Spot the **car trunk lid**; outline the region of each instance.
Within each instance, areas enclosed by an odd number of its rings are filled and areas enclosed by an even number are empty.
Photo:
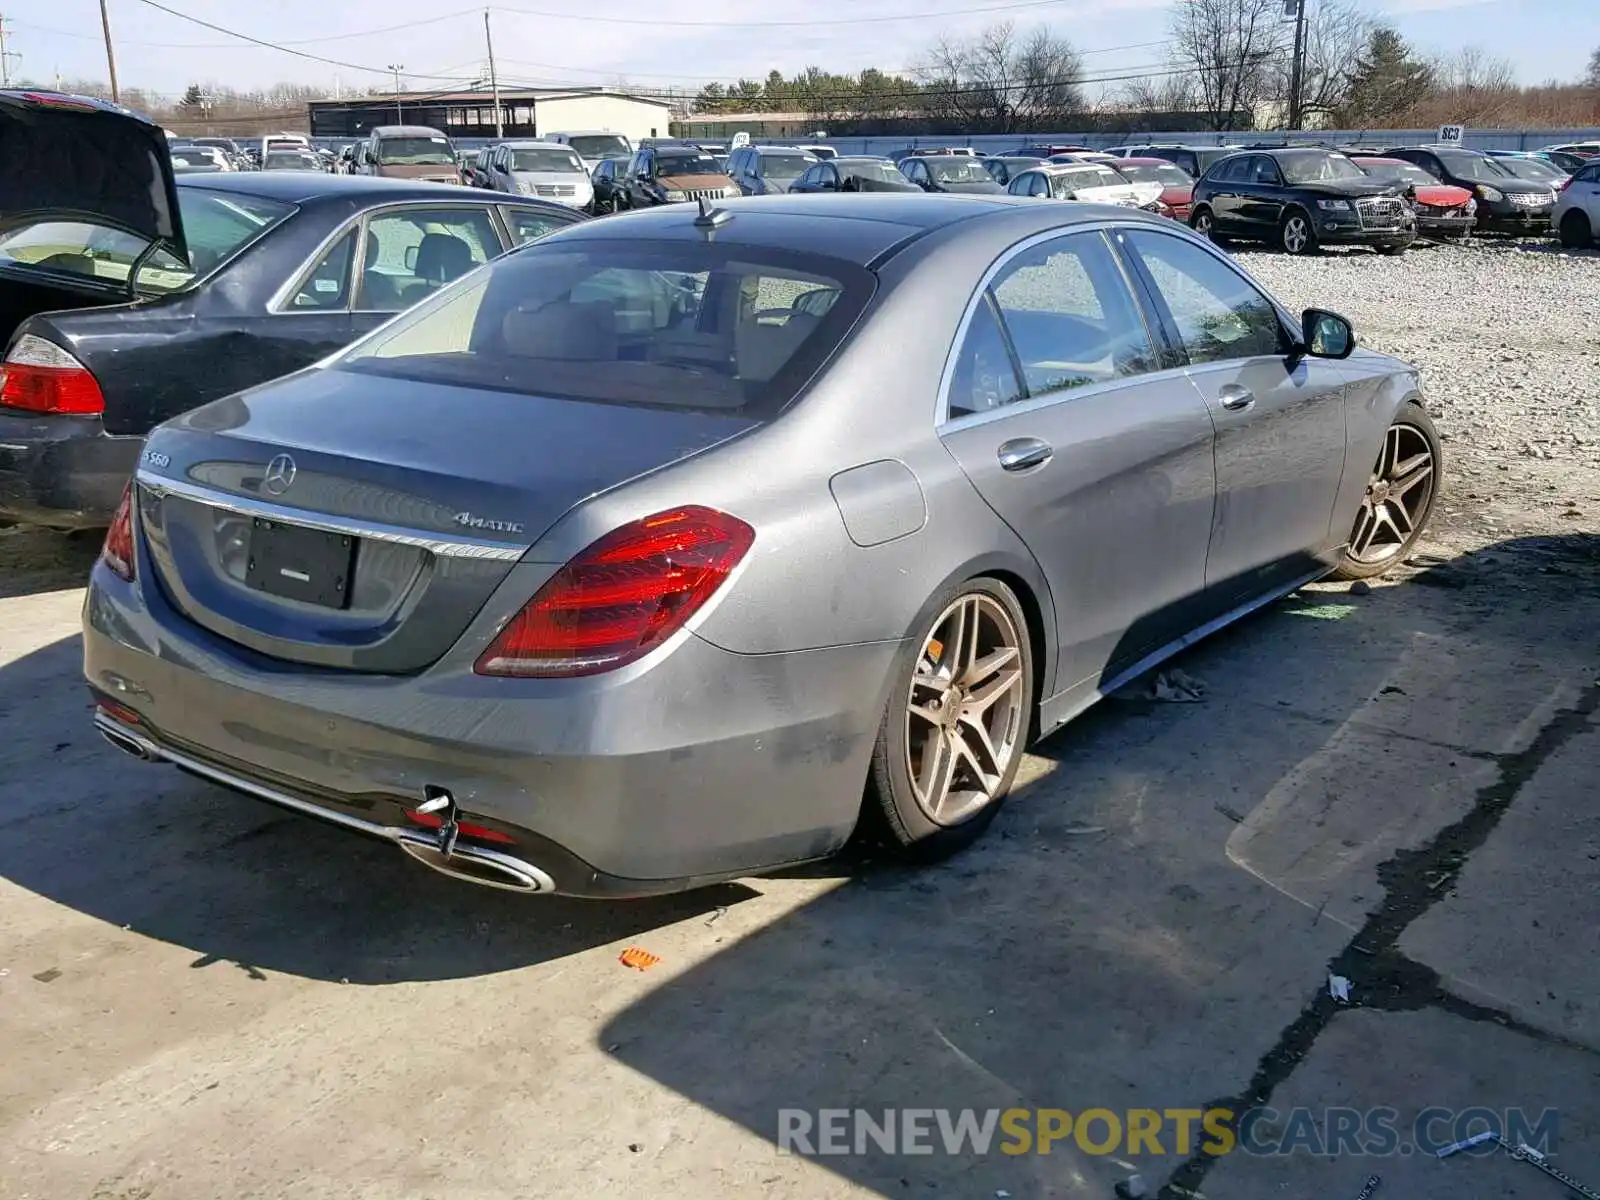
[[[706,449],[757,424],[751,417],[699,412],[594,404],[367,376],[336,369],[310,372],[200,408],[153,433],[139,474],[141,518],[159,587],[170,602],[197,625],[270,658],[338,669],[401,674],[424,669],[451,646],[528,548],[572,506],[597,493]],[[537,438],[507,435],[537,429]]]
[[[5,198],[0,214],[0,233],[44,219],[79,219],[112,226],[167,247],[181,259],[187,257],[172,165],[163,129],[132,111],[98,100],[43,91],[0,91],[0,195]]]

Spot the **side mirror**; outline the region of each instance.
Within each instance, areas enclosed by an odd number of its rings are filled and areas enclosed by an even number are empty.
[[[1356,340],[1352,325],[1346,318],[1334,312],[1312,308],[1304,311],[1302,318],[1302,346],[1305,353],[1315,357],[1334,359],[1346,359],[1354,349]]]
[[[820,181],[821,190],[836,191],[840,190],[840,184],[834,180],[830,179]]]

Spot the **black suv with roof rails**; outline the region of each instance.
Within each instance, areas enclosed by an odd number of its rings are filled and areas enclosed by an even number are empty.
[[[1313,252],[1320,244],[1353,244],[1370,246],[1385,254],[1402,254],[1416,238],[1415,216],[1399,185],[1370,176],[1344,155],[1324,148],[1291,147],[1235,152],[1213,163],[1194,186],[1189,223],[1196,231],[1215,240],[1241,239],[1275,245],[1293,256]]]
[[[1470,190],[1476,199],[1476,231],[1518,234],[1551,234],[1551,215],[1558,196],[1558,190],[1550,185],[1517,177],[1491,157],[1480,152],[1455,146],[1401,146],[1384,151],[1385,156],[1403,160],[1421,167],[1445,183]]]

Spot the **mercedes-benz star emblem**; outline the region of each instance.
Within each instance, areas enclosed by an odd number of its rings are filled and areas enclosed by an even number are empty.
[[[273,495],[281,496],[290,488],[296,477],[297,469],[294,460],[288,454],[279,454],[271,460],[267,466],[263,481],[264,490]]]

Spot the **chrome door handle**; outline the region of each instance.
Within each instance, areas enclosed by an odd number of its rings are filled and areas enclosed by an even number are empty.
[[[1218,396],[1218,400],[1222,408],[1229,411],[1242,411],[1251,407],[1255,402],[1255,398],[1252,392],[1236,384],[1229,384],[1220,389]]]
[[[1010,472],[1020,472],[1047,463],[1053,456],[1053,447],[1037,438],[1018,438],[1003,443],[998,450],[998,458],[1001,468]]]

